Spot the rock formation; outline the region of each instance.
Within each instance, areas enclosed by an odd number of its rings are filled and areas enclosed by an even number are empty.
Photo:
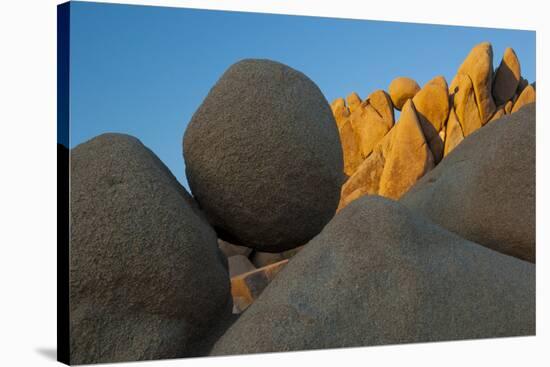
[[[266,60],[244,60],[231,66],[219,79],[191,119],[182,139],[187,178],[195,198],[191,197],[154,154],[136,139],[122,134],[104,134],[74,148],[71,153],[70,336],[71,364],[281,351],[527,335],[535,334],[535,114],[536,84],[523,79],[517,54],[509,48],[493,74],[492,45],[484,43],[474,46],[448,85],[444,76],[436,76],[421,87],[412,78],[394,78],[387,90],[374,90],[363,101],[355,91],[328,104],[318,87],[305,75],[283,64]],[[401,110],[397,123],[393,109]]]
[[[305,75],[283,64],[266,60],[243,60],[231,66],[217,82],[193,116],[185,132],[183,146],[187,177],[192,193],[221,238],[235,244],[246,246],[269,252],[280,252],[303,244],[316,235],[333,216],[339,201],[339,192],[343,179],[342,149],[331,109],[318,87]]]
[[[451,96],[456,116],[460,124],[465,137],[480,128],[483,124],[477,104],[472,81],[468,75],[462,75],[458,74],[451,84]]]
[[[342,210],[302,251],[291,260],[256,300],[215,344],[211,354],[216,355],[286,351],[464,339],[474,338],[531,335],[535,333],[535,266],[531,264],[477,245],[439,227],[422,216],[412,212],[399,203],[379,197],[363,197]]]
[[[398,77],[391,82],[388,88],[388,92],[390,96],[394,106],[397,110],[401,110],[403,106],[408,99],[412,99],[420,90],[418,83],[412,79],[407,77]]]
[[[492,93],[493,69],[493,54],[492,45],[488,42],[483,42],[473,48],[459,68],[457,72],[458,75],[464,75],[469,77],[472,83],[478,108],[482,123],[483,124],[487,122],[494,112],[496,108]]]
[[[399,176],[385,181],[401,189],[393,190],[382,189],[382,171],[391,172],[384,168],[387,159],[386,155],[393,146],[390,142],[399,123],[393,126],[392,115],[387,109],[388,104],[400,111],[409,99],[413,102],[415,113],[422,129],[423,138],[428,144],[432,157],[433,165],[436,165],[467,137],[489,122],[496,121],[518,110],[536,99],[535,84],[530,85],[521,75],[520,63],[513,49],[507,48],[498,69],[493,73],[493,51],[490,43],[484,42],[474,47],[460,66],[449,87],[443,76],[437,76],[420,88],[414,79],[403,77],[395,78],[389,85],[388,94],[380,90],[372,93],[363,103],[356,92],[347,96],[348,105],[353,104],[351,109],[342,98],[336,99],[331,106],[339,131],[344,157],[344,174],[350,178],[343,184],[338,211],[362,195],[375,194],[396,199],[415,183],[396,180],[420,179],[418,167],[429,160],[417,151],[409,158],[406,148],[397,154],[398,148],[394,149],[392,162],[413,162],[401,166]],[[373,96],[385,106],[384,113],[374,107]],[[431,165],[427,163],[423,173],[431,170]]]
[[[414,104],[423,132],[432,152],[435,164],[443,158],[444,142],[441,138],[440,133],[444,128],[449,112],[449,97],[447,84],[443,77],[437,77],[430,81],[416,94],[412,100]]]
[[[516,112],[526,105],[535,102],[536,98],[536,93],[535,88],[531,85],[527,85],[523,90],[513,105],[511,112],[513,113]]]
[[[466,139],[454,149],[453,153],[419,181],[401,200],[408,207],[428,217],[436,223],[461,236],[497,251],[535,263],[535,104],[530,104],[514,114],[505,116],[501,120],[489,123]]]
[[[497,107],[505,103],[513,97],[518,87],[521,76],[521,70],[519,61],[516,54],[512,48],[506,48],[503,58],[495,74],[493,89],[493,94]]]
[[[70,236],[70,340],[71,364],[81,364],[185,357],[207,353],[217,323],[231,315],[230,283],[225,256],[218,250],[216,234],[207,222],[190,196],[160,160],[136,138],[120,134],[104,134],[71,149]]]

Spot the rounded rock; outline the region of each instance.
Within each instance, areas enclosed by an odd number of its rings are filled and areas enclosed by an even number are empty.
[[[209,349],[208,342],[221,321],[230,316],[232,306],[227,261],[218,249],[216,234],[199,210],[195,202],[160,160],[136,138],[121,134],[104,134],[74,148],[71,152],[70,237],[70,364],[83,364],[186,357],[204,354]]]
[[[320,349],[511,336],[535,334],[535,265],[499,253],[465,240],[406,208],[398,202],[375,196],[366,196],[353,202],[339,213],[302,251],[293,258],[253,303],[214,345],[210,355],[227,355]]]
[[[342,150],[336,124],[330,106],[317,86],[304,74],[278,62],[266,60],[246,59],[231,66],[216,83],[192,118],[183,138],[183,148],[188,182],[196,199],[221,238],[237,245],[243,245],[267,252],[280,252],[303,244],[320,232],[334,214],[338,204],[340,187],[344,179]]]
[[[390,96],[394,106],[399,110],[403,107],[405,103],[408,99],[412,99],[421,89],[417,82],[411,78],[405,77],[398,77],[393,80],[390,84],[388,90]]]

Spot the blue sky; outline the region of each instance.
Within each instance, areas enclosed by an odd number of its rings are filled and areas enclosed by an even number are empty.
[[[467,27],[457,27],[387,22],[200,10],[173,8],[73,2],[71,6],[71,116],[70,147],[75,146],[105,132],[120,132],[135,136],[156,153],[184,186],[188,187],[185,177],[182,150],[182,139],[185,128],[191,117],[218,78],[233,63],[244,58],[268,58],[284,63],[305,73],[319,86],[328,101],[355,91],[363,98],[376,89],[385,89],[396,76],[411,76],[421,85],[437,75],[444,75],[449,83],[473,45],[488,40],[493,44],[495,67],[499,63],[505,48],[513,47],[521,61],[522,75],[531,82],[535,80],[535,32]]]

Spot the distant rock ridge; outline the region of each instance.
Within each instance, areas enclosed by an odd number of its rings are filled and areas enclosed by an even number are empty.
[[[512,48],[507,48],[497,69],[493,71],[493,50],[490,42],[483,42],[473,47],[459,68],[449,86],[443,76],[436,76],[421,88],[415,80],[407,77],[396,77],[388,87],[388,91],[376,90],[364,100],[354,91],[345,98],[338,98],[330,104],[338,129],[343,150],[344,172],[348,177],[342,188],[338,211],[354,200],[366,194],[383,196],[399,200],[420,178],[434,167],[470,134],[490,122],[517,111],[536,100],[536,86],[522,77],[519,59]],[[404,140],[403,133],[394,133],[403,121],[408,121],[410,137]],[[398,122],[394,120],[394,108],[402,112]],[[420,130],[412,128],[410,120],[417,120]]]

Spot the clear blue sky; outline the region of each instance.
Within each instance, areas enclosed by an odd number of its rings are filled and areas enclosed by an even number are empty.
[[[355,91],[363,98],[376,89],[385,89],[396,76],[411,76],[421,85],[437,75],[444,75],[449,83],[460,64],[474,45],[485,40],[493,44],[495,67],[499,63],[505,48],[513,46],[521,62],[522,75],[531,82],[535,80],[535,32],[467,27],[456,27],[386,22],[199,10],[172,8],[73,2],[71,8],[71,116],[70,147],[74,146],[105,132],[121,132],[135,136],[156,153],[187,188],[182,153],[182,137],[187,123],[214,83],[231,64],[243,58],[268,58],[284,63],[305,73],[320,87],[328,101]]]

